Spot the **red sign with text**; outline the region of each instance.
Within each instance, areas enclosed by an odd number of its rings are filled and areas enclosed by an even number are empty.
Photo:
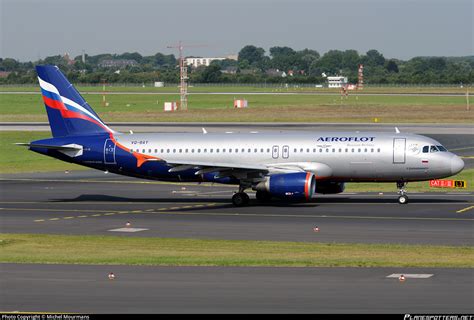
[[[455,187],[454,182],[454,180],[430,180],[430,187],[447,188],[453,188]]]

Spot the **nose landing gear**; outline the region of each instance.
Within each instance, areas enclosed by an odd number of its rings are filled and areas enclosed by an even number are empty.
[[[398,194],[399,194],[398,201],[400,204],[404,204],[408,203],[408,197],[406,194],[406,187],[407,183],[403,181],[399,181],[398,183],[397,181],[397,188],[399,189]]]

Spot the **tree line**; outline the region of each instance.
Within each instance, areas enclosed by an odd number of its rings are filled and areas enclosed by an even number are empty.
[[[310,83],[321,84],[326,82],[324,75],[342,75],[347,77],[350,83],[357,83],[359,63],[364,65],[364,83],[369,84],[472,84],[474,80],[474,56],[458,57],[415,57],[406,61],[399,59],[387,59],[379,51],[372,49],[361,55],[357,50],[331,50],[321,55],[318,51],[310,49],[297,50],[284,46],[271,47],[268,53],[262,48],[248,44],[239,51],[237,60],[229,60],[213,61],[210,66],[188,67],[188,72],[191,83]],[[102,82],[113,83],[149,83],[155,81],[163,81],[167,83],[177,83],[179,79],[178,61],[174,55],[158,53],[147,57],[135,52],[135,53],[86,55],[84,64],[81,56],[71,58],[59,55],[47,57],[34,62],[20,62],[11,58],[0,58],[0,84],[13,84],[36,83],[36,75],[34,67],[37,64],[57,64],[72,82],[97,84]],[[124,66],[106,66],[103,61],[119,61],[126,61]]]

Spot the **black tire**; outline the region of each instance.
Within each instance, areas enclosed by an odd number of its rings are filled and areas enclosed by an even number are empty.
[[[267,202],[271,200],[272,196],[269,192],[261,191],[257,191],[256,194],[256,199],[261,202]]]
[[[405,195],[401,195],[400,197],[399,195],[398,201],[400,204],[404,204],[408,203],[408,197]]]
[[[232,198],[232,203],[235,205],[233,206],[239,207],[247,205],[249,202],[249,197],[246,193],[242,192],[238,192],[240,193],[235,193]]]

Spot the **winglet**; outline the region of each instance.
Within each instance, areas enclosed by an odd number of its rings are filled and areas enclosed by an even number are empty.
[[[398,127],[395,127],[395,131],[398,135],[400,133],[400,129],[399,131]]]
[[[207,134],[208,133],[206,129],[204,127],[202,128],[203,134]]]

